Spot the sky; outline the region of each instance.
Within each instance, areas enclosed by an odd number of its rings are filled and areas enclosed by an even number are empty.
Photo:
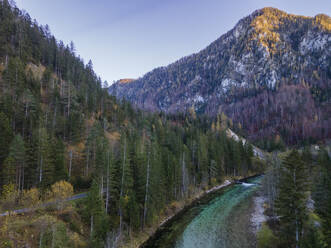
[[[196,0],[16,0],[17,7],[27,11],[32,19],[36,19],[40,25],[49,25],[52,33],[56,38],[67,44],[73,41],[76,48],[76,53],[80,55],[86,64],[91,58],[96,73],[103,80],[107,80],[110,84],[114,81],[124,78],[139,78],[149,71],[160,66],[165,66],[183,57],[199,51],[228,31],[233,28],[240,19],[250,14],[255,10],[265,7],[275,7],[290,13],[311,16],[321,13],[331,16],[331,7],[330,0]]]

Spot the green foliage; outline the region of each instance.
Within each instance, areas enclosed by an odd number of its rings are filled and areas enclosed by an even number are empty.
[[[269,228],[267,224],[263,223],[263,224],[257,235],[257,248],[276,248],[277,246],[278,241],[277,237],[273,234],[272,230]]]
[[[330,247],[331,243],[331,161],[329,156],[326,150],[322,150],[319,154],[318,161],[318,166],[320,167],[320,171],[319,175],[316,179],[315,187],[312,195],[315,202],[316,211],[320,215],[322,224],[322,231],[326,242]]]
[[[100,190],[95,180],[92,184],[91,189],[86,200],[86,213],[90,221],[91,234],[90,235],[90,246],[97,247],[103,247],[103,241],[105,240],[109,224],[109,220],[107,215],[105,212],[103,205],[103,201],[101,197]]]
[[[69,238],[67,232],[66,225],[65,227],[64,223],[60,223],[55,226],[52,234],[52,247],[60,248],[65,247],[70,247],[69,244]]]
[[[52,140],[51,141],[51,148],[50,146],[51,151],[50,158],[54,165],[54,169],[53,174],[54,181],[58,181],[67,179],[68,177],[67,168],[66,170],[64,153],[65,151],[65,147],[61,139],[52,138],[54,139]]]
[[[315,214],[310,212],[308,220],[305,225],[305,232],[301,243],[301,247],[308,248],[324,248],[328,247],[326,242],[325,241],[323,233],[322,234],[322,229],[319,224],[322,220]]]
[[[100,80],[96,75],[91,61],[86,65],[75,55],[73,43],[70,47],[58,41],[50,34],[48,27],[39,26],[25,13],[8,4],[5,0],[0,3],[0,61],[2,65],[0,81],[0,153],[1,187],[5,184],[10,185],[14,204],[19,196],[17,189],[23,192],[22,203],[29,206],[40,199],[52,188],[53,198],[62,199],[72,194],[72,187],[54,188],[54,182],[65,180],[73,181],[76,191],[85,191],[90,188],[88,196],[80,206],[80,212],[89,232],[84,236],[89,237],[89,247],[103,247],[107,234],[120,230],[124,235],[154,223],[169,203],[191,197],[198,191],[222,183],[226,176],[245,176],[264,170],[263,163],[254,163],[252,146],[227,138],[225,130],[233,125],[223,112],[218,118],[215,128],[211,129],[212,122],[208,117],[196,115],[193,111],[189,114],[165,115],[161,113],[149,113],[136,109],[127,101],[119,101],[108,95],[107,89],[102,89]],[[64,224],[59,224],[52,218],[40,218],[35,224],[41,231],[40,236],[42,247],[67,247],[71,245],[70,236]],[[61,194],[66,192],[64,188],[69,189],[69,194]]]
[[[0,167],[7,156],[9,152],[9,148],[8,144],[10,144],[13,136],[11,127],[10,126],[10,122],[8,118],[4,113],[0,112],[0,138],[1,136],[0,143]]]
[[[42,231],[41,235],[43,236],[40,238],[41,242],[40,241],[41,246],[40,247],[44,248],[48,247],[61,248],[71,247],[69,242],[69,238],[65,224],[61,222],[54,224],[48,229],[47,229],[45,233]]]
[[[304,225],[307,219],[307,211],[306,207],[307,203],[307,193],[308,189],[306,169],[304,164],[298,152],[294,150],[283,160],[281,171],[279,186],[279,192],[276,204],[276,210],[280,220],[280,238],[283,245],[287,245],[289,247],[295,247],[295,245],[300,243],[303,235]]]
[[[0,245],[1,248],[13,248],[14,246],[14,242],[11,240],[3,240],[1,241],[0,242],[1,242]]]
[[[331,196],[330,188],[330,157],[326,150],[321,147],[318,155],[311,152],[311,147],[308,146],[303,149],[301,154],[295,151],[288,152],[278,156],[276,152],[266,161],[270,165],[267,170],[263,182],[263,190],[267,200],[268,209],[264,212],[274,218],[279,218],[280,222],[273,222],[272,229],[279,237],[280,247],[310,247],[329,247],[330,231],[330,221],[329,214],[331,209],[329,204]],[[280,166],[279,158],[285,156],[283,162]],[[275,195],[277,197],[275,202]]]
[[[13,139],[10,145],[9,152],[9,154],[4,163],[3,174],[3,181],[5,184],[14,183],[19,190],[23,188],[23,181],[25,162],[25,147],[24,142],[21,136],[20,135],[16,135]]]
[[[40,128],[36,134],[38,138],[38,156],[39,154],[38,169],[39,174],[38,177],[39,185],[44,188],[45,188],[50,185],[54,182],[54,178],[53,177],[55,168],[54,165],[54,161],[52,161],[51,152],[51,141],[48,133],[46,129],[47,128]]]
[[[286,146],[283,140],[280,135],[277,135],[273,138],[265,138],[261,140],[258,141],[257,144],[260,148],[265,150],[269,152],[276,151],[285,151]]]

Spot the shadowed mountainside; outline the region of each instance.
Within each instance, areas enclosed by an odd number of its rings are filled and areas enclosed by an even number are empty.
[[[138,79],[125,84],[118,82],[110,87],[109,92],[119,98],[124,98],[130,101],[139,108],[155,111],[173,112],[184,112],[193,108],[198,113],[204,113],[214,116],[223,112],[244,129],[248,137],[255,140],[267,137],[275,137],[278,133],[284,138],[286,142],[292,144],[305,140],[320,140],[331,136],[330,126],[331,122],[330,96],[331,66],[331,20],[329,16],[322,14],[312,17],[307,17],[289,14],[274,8],[266,8],[256,11],[239,21],[235,27],[203,50],[198,53],[185,57],[166,67],[157,68]]]

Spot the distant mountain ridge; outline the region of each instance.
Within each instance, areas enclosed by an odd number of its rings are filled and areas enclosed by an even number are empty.
[[[328,15],[320,14],[314,17],[307,17],[289,14],[274,8],[265,8],[256,11],[239,21],[234,28],[219,38],[206,48],[198,53],[183,58],[165,67],[157,68],[138,79],[125,84],[118,82],[112,85],[109,90],[112,95],[129,100],[137,107],[153,111],[176,112],[184,112],[193,108],[198,113],[203,113],[214,116],[223,112],[244,129],[248,136],[253,139],[272,137],[280,133],[286,139],[287,143],[296,143],[303,140],[331,138],[331,112],[330,105],[331,83],[331,19]]]
[[[118,80],[118,83],[124,84],[133,82],[134,80],[135,79],[124,78],[126,79],[122,79]]]

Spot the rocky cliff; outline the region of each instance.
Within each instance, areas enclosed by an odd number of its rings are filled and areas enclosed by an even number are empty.
[[[254,139],[278,134],[282,134],[288,143],[295,143],[300,140],[313,139],[322,139],[330,136],[331,116],[330,102],[331,82],[331,17],[321,14],[314,17],[308,17],[289,14],[274,8],[265,8],[257,11],[239,21],[235,27],[198,53],[185,57],[166,67],[157,68],[138,79],[124,84],[120,82],[116,83],[110,87],[110,93],[120,98],[124,98],[132,102],[135,106],[153,111],[176,112],[184,112],[192,108],[198,113],[202,113],[214,116],[223,112],[244,129],[248,136]]]

